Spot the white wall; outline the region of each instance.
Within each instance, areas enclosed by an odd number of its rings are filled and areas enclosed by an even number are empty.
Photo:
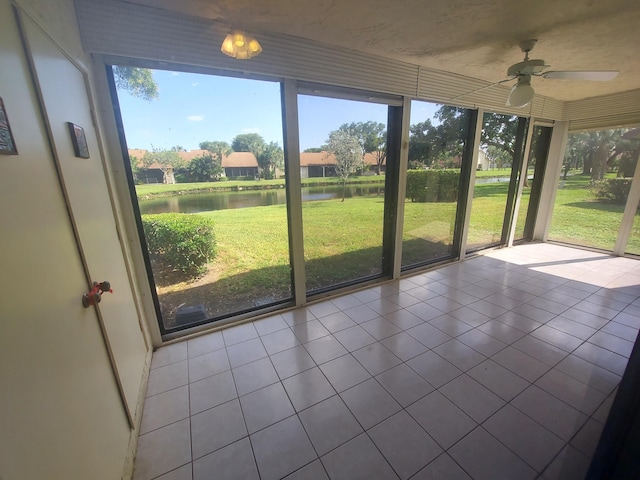
[[[104,342],[94,310],[82,308],[80,298],[87,285],[47,138],[10,1],[0,0],[0,96],[4,101],[19,154],[14,156],[0,156],[0,476],[3,480],[58,479],[118,479],[123,476],[131,433]],[[56,1],[22,0],[18,1],[66,51],[74,59],[87,62],[80,45],[72,0]],[[105,255],[122,255],[119,245]],[[107,198],[93,200],[109,202]]]

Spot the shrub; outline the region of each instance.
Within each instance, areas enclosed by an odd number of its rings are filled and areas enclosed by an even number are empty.
[[[195,276],[202,273],[206,270],[206,264],[215,257],[215,238],[213,226],[213,221],[203,216],[177,213],[167,213],[163,214],[142,215],[142,221],[148,248],[151,259],[161,267],[173,271],[178,271],[190,276]]]
[[[449,202],[457,200],[459,179],[460,174],[458,170],[446,169],[440,170],[409,170],[407,173],[407,186],[406,197],[411,199],[412,202]]]
[[[424,193],[426,189],[427,179],[427,170],[407,170],[407,176],[406,197],[411,199],[412,202],[420,201],[424,201]]]
[[[187,173],[175,173],[174,176],[176,183],[189,183],[193,181],[192,177]]]
[[[446,169],[438,171],[440,179],[439,181],[438,198],[438,202],[453,202],[457,200],[458,196],[459,183],[460,179],[460,174],[459,170]]]
[[[595,197],[601,200],[615,204],[625,205],[629,194],[632,180],[631,178],[616,178],[612,179],[606,179],[594,182],[591,185],[591,190]]]

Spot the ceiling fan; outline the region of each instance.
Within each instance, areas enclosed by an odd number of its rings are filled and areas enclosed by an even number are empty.
[[[526,54],[524,60],[511,66],[507,71],[509,78],[498,83],[509,81],[517,78],[517,82],[512,88],[507,101],[506,105],[518,108],[523,107],[530,103],[534,96],[534,90],[531,84],[531,76],[539,76],[549,79],[578,80],[605,81],[612,80],[618,75],[618,71],[543,71],[551,66],[541,59],[529,59],[529,55],[538,40],[530,39],[519,42],[520,49]]]
[[[541,59],[530,59],[529,54],[533,49],[538,39],[529,39],[520,42],[519,46],[525,55],[524,60],[513,65],[508,68],[507,73],[508,78],[482,87],[452,98],[451,100],[465,96],[490,87],[517,79],[517,83],[511,89],[506,105],[518,108],[524,107],[530,103],[534,96],[535,92],[531,84],[532,75],[550,79],[577,80],[608,81],[613,79],[618,75],[618,71],[544,71],[551,66],[547,64]]]

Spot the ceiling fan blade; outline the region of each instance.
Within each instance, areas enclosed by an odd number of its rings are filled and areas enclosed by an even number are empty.
[[[598,81],[608,81],[613,79],[618,76],[619,71],[549,71],[542,74],[543,77],[549,79],[585,80]]]

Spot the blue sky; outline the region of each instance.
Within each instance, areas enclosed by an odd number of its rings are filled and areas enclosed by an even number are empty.
[[[188,150],[197,149],[200,142],[221,140],[230,143],[235,136],[242,133],[258,133],[268,142],[276,142],[282,146],[283,142],[281,104],[279,83],[188,73],[156,70],[152,73],[159,87],[159,98],[150,102],[136,98],[120,90],[118,94],[128,148],[168,148],[179,145]],[[301,95],[299,101],[300,150],[324,144],[330,131],[334,130],[344,123],[374,121],[386,124],[387,110],[386,105]],[[431,118],[438,106],[424,102],[413,102],[411,124]]]

